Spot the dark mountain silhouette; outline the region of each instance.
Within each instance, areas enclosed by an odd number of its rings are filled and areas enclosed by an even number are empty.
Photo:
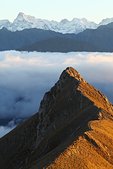
[[[110,23],[110,24],[98,27],[98,28],[93,30],[89,29],[88,29],[81,33],[76,36],[76,39],[85,43],[90,43],[90,45],[93,45],[93,50],[90,51],[97,52],[95,51],[102,52],[113,52],[113,35],[112,37],[113,33],[113,23]],[[88,48],[86,48],[85,51],[88,51]]]
[[[31,51],[46,52],[66,52],[77,51],[81,51],[82,48],[82,51],[86,51],[84,50],[88,49],[88,51],[92,51],[94,48],[94,46],[88,42],[84,43],[84,41],[73,39],[75,38],[70,38],[69,35],[64,35],[64,36],[49,38],[50,39],[40,41],[35,43],[30,46],[27,46],[20,49],[20,51]],[[75,36],[74,34],[73,36]]]
[[[32,28],[34,29],[26,29],[22,31],[18,31],[12,32],[8,30],[5,28],[4,28],[0,30],[0,48],[1,52],[3,50],[19,50],[17,49],[24,47],[22,46],[27,46],[33,43],[46,39],[51,38],[56,36],[60,36],[62,35],[61,33],[57,33],[52,31],[48,31],[39,29]]]
[[[110,23],[110,24],[98,27],[97,29],[88,29],[76,35],[72,34],[65,34],[64,37],[57,37],[51,38],[37,42],[28,47],[22,48],[22,50],[31,51],[42,51],[58,52],[62,52],[79,51],[96,52],[113,52],[113,23]]]
[[[101,26],[96,29],[87,29],[84,31],[78,34],[63,34],[45,30],[37,29],[28,29],[21,31],[11,32],[4,28],[5,29],[0,30],[0,50],[11,50],[30,51],[50,52],[64,52],[79,51],[98,52],[113,52],[113,23],[109,23],[111,24]]]
[[[101,169],[99,168],[113,169],[113,113],[113,106],[103,94],[85,81],[77,71],[70,67],[63,71],[57,83],[45,94],[43,99],[41,102],[39,110],[36,114],[2,138],[0,140],[0,168],[5,169],[44,169],[42,168],[51,169],[70,169],[82,169],[95,169],[93,168]]]

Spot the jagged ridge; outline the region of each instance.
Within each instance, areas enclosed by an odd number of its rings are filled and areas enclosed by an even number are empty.
[[[87,29],[95,29],[101,25],[106,25],[112,22],[113,22],[113,18],[108,18],[104,19],[98,24],[95,23],[87,20],[88,19],[82,18],[83,19],[75,18],[70,21],[66,19],[64,19],[59,22],[55,21],[51,21],[43,19],[38,19],[34,17],[29,15],[25,15],[24,13],[20,12],[16,18],[12,23],[7,20],[1,20],[0,23],[0,29],[2,29],[4,27],[11,31],[19,31],[21,30],[35,28],[47,30],[51,30],[56,32],[65,33],[74,33],[76,34],[83,31]]]
[[[87,168],[91,169],[98,168],[96,169],[105,168],[113,169],[113,145],[111,144],[113,141],[113,127],[112,129],[113,121],[113,106],[103,94],[97,90],[92,86],[85,81],[77,71],[70,67],[64,70],[55,86],[51,88],[51,90],[45,94],[44,98],[41,102],[38,114],[34,117],[20,126],[19,126],[13,131],[1,139],[0,144],[0,150],[1,154],[0,159],[0,166],[5,169],[10,168],[19,169],[19,168],[23,169],[27,168],[31,169],[44,168],[42,167],[49,168],[67,169],[72,168],[83,169]]]

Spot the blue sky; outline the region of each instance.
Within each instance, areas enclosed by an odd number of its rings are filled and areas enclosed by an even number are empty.
[[[16,17],[19,12],[23,12],[26,14],[32,15],[38,18],[40,18],[52,20],[58,20],[58,21],[64,18],[66,18],[70,20],[75,17],[82,18],[84,17],[88,19],[93,21],[98,22],[104,18],[106,18],[113,17],[113,0],[1,0],[0,3],[0,8],[1,6],[0,13],[0,20],[3,19],[9,19],[11,22]]]

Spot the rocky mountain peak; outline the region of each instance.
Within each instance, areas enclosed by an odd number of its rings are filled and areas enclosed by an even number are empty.
[[[99,112],[102,108],[103,109],[107,112],[113,112],[113,108],[106,97],[99,91],[85,81],[79,73],[75,69],[71,67],[67,67],[62,73],[57,83],[52,87],[50,91],[46,93],[42,101],[41,102],[39,110],[39,123],[37,127],[37,147],[41,145],[40,144],[43,140],[51,140],[50,142],[45,149],[49,149],[49,144],[53,144],[52,141],[51,135],[54,135],[54,130],[59,131],[59,135],[55,137],[59,137],[59,141],[57,142],[62,142],[62,133],[64,128],[67,129],[67,135],[71,132],[72,132],[70,128],[68,132],[68,125],[71,125],[72,122],[75,118],[75,122],[78,117],[79,117],[80,122],[80,123],[84,123],[83,121],[85,121],[90,118],[93,119],[98,119],[100,116]],[[91,110],[96,112],[92,114],[89,113],[88,109],[93,109],[95,110]],[[104,113],[102,113],[101,116],[103,115],[104,117]],[[86,111],[86,114],[83,113]],[[84,120],[82,121],[80,120],[80,119]],[[65,135],[64,138],[66,137]]]
[[[70,67],[67,67],[61,74],[58,81],[57,82],[51,89],[49,92],[45,93],[43,100],[41,102],[39,110],[39,115],[43,109],[43,106],[44,108],[47,102],[47,105],[50,100],[50,102],[56,100],[57,97],[58,98],[61,93],[62,95],[62,91],[63,93],[65,88],[66,88],[68,92],[69,91],[73,89],[73,91],[76,90],[79,85],[81,82],[86,83],[86,82],[82,77],[79,72],[77,72],[74,68]],[[75,86],[76,88],[74,88]]]
[[[55,85],[44,96],[42,100],[40,105],[39,112],[28,120],[16,128],[11,132],[5,136],[0,140],[0,168],[9,169],[9,168],[14,169],[25,169],[25,168],[29,169],[46,168],[46,169],[53,168],[51,169],[59,168],[66,169],[73,168],[82,169],[106,168],[113,169],[113,144],[112,146],[113,138],[113,106],[109,101],[102,93],[86,82],[76,70],[71,67],[67,67],[62,73],[59,79]]]
[[[67,76],[67,78],[72,77],[78,81],[79,81],[79,82],[84,80],[85,81],[81,76],[79,72],[77,72],[74,68],[70,67],[67,67],[62,73],[60,77],[61,80],[66,78]]]

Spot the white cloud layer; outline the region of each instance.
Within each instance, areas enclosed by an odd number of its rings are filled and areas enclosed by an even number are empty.
[[[20,118],[27,117],[34,113],[38,111],[39,104],[45,92],[49,90],[54,84],[58,79],[62,71],[68,66],[72,66],[80,72],[84,77],[87,81],[93,84],[104,92],[109,97],[112,102],[113,100],[113,75],[112,77],[113,71],[113,53],[90,53],[84,52],[60,53],[48,53],[28,52],[30,53],[25,52],[9,51],[0,52],[0,118]],[[0,129],[0,134],[3,130],[8,132],[8,129],[2,126]]]

